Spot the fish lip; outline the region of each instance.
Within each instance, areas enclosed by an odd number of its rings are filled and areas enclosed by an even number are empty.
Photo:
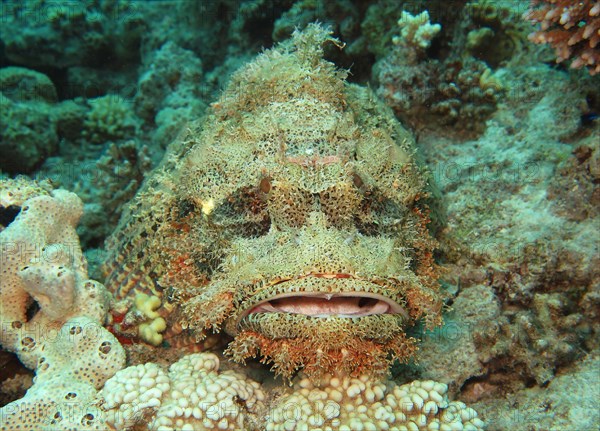
[[[333,292],[311,291],[305,291],[283,292],[270,296],[245,308],[236,320],[235,325],[237,327],[239,323],[251,314],[268,313],[285,313],[282,311],[260,311],[253,313],[254,310],[275,300],[298,297],[299,298],[309,298],[333,300],[339,298],[361,298],[373,299],[386,305],[388,310],[384,313],[375,313],[358,316],[341,316],[336,314],[332,314],[325,316],[312,316],[308,314],[300,313],[288,313],[303,315],[309,317],[334,317],[341,318],[364,317],[380,314],[397,314],[407,321],[411,320],[409,314],[405,306],[384,295],[378,293],[361,290],[354,291],[337,291]],[[353,279],[368,283],[381,289],[381,284],[360,278],[350,274],[342,273],[310,273],[299,277],[283,279],[276,282],[269,283],[270,286],[288,283],[301,280],[308,277],[312,277],[326,279]]]

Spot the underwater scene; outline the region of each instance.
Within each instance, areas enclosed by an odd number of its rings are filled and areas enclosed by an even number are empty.
[[[0,431],[80,430],[417,431],[600,431],[600,0],[147,0],[0,0]]]

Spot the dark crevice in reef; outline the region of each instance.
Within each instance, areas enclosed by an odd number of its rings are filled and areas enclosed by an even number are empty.
[[[16,354],[0,350],[0,382],[4,383],[8,379],[14,378],[18,375],[30,374],[32,377],[33,373],[25,368],[20,362]],[[11,402],[19,399],[24,396],[26,389],[22,388],[18,389],[16,392],[4,387],[0,384],[0,407],[4,407]]]
[[[11,205],[7,207],[0,207],[0,225],[7,228],[9,224],[13,222],[20,212],[22,207],[14,205]]]

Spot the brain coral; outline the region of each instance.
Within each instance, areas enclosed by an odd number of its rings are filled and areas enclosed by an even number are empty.
[[[441,300],[438,291],[436,267],[431,256],[436,243],[427,232],[428,212],[421,199],[427,195],[426,177],[415,160],[413,138],[368,89],[346,83],[346,72],[323,59],[323,44],[342,45],[323,28],[314,24],[274,49],[262,54],[235,74],[221,98],[213,104],[201,128],[194,126],[171,146],[167,156],[130,205],[108,245],[110,255],[105,266],[107,287],[131,306],[119,329],[123,336],[137,338],[141,321],[132,300],[142,293],[162,299],[155,313],[166,321],[163,345],[173,345],[191,337],[202,339],[206,330],[225,331],[235,337],[226,352],[238,362],[259,355],[278,372],[289,377],[299,367],[313,376],[336,369],[357,373],[385,373],[391,360],[408,358],[415,350],[415,340],[405,335],[405,327],[422,317],[430,328],[440,323]]]

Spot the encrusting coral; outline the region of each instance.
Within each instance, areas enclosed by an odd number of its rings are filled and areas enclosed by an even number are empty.
[[[16,353],[26,366],[33,368],[39,358],[44,341],[51,331],[59,329],[66,320],[72,317],[87,315],[103,323],[108,309],[110,297],[103,285],[87,278],[87,265],[82,253],[75,228],[83,210],[82,202],[75,194],[62,190],[51,190],[34,182],[28,182],[22,179],[0,181],[0,207],[4,210],[12,207],[17,215],[0,233],[0,242],[2,249],[2,264],[1,268],[2,282],[0,293],[2,321],[8,324],[0,335],[0,341],[5,348]],[[32,316],[27,316],[34,301],[40,309]]]
[[[568,0],[534,0],[524,16],[533,23],[540,23],[540,29],[529,36],[530,40],[536,43],[549,43],[555,50],[558,63],[571,59],[571,68],[581,68],[586,67],[592,75],[600,73],[600,3],[596,0],[584,0],[575,2]]]

